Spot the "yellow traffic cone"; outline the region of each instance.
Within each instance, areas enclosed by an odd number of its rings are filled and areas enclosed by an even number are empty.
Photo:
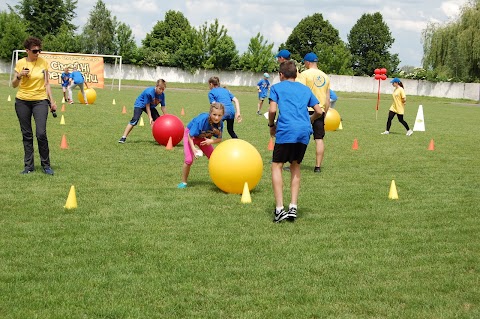
[[[62,102],[60,103],[65,103],[65,99],[66,98],[62,97]]]
[[[65,125],[65,121],[64,116],[63,114],[61,117],[60,125]]]
[[[388,197],[390,199],[398,199],[398,195],[396,185],[394,179],[393,181],[392,179],[391,184]]]
[[[343,130],[342,122],[340,122],[338,129],[339,130]]]
[[[113,99],[112,104],[115,105],[116,105],[116,103],[115,99]]]
[[[75,187],[72,185],[70,189],[68,197],[66,203],[64,207],[66,209],[73,209],[77,208],[77,201],[75,191]]]
[[[245,181],[243,191],[241,199],[241,203],[250,203],[252,202],[251,197],[249,190],[248,183],[246,182]]]
[[[9,103],[11,100],[11,96],[9,94],[7,100]]]
[[[144,122],[143,117],[140,117],[139,126],[144,126]]]

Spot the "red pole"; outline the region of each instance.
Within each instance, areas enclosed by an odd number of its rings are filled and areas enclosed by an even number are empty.
[[[380,78],[378,81],[378,92],[377,97],[376,112],[376,119],[378,119],[379,102],[380,98]]]

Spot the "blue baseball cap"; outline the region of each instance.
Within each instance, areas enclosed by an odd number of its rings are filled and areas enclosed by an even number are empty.
[[[303,61],[310,62],[318,62],[318,58],[316,54],[312,52],[308,53],[307,53],[304,58]]]
[[[398,78],[394,78],[389,82],[392,83],[401,83],[401,80]]]
[[[277,58],[281,57],[287,59],[289,59],[291,55],[289,51],[285,49],[281,50],[280,50],[275,57]]]
[[[270,77],[268,73],[264,73],[263,75],[265,78],[269,78]]]

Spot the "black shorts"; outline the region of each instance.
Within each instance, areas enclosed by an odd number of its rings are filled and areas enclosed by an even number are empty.
[[[313,135],[314,139],[323,139],[325,135],[325,131],[324,124],[325,114],[322,114],[322,116],[314,121],[312,125],[313,131]]]
[[[288,143],[284,144],[275,144],[272,157],[272,163],[283,163],[297,161],[298,165],[302,162],[307,148],[307,145],[300,143]]]
[[[132,118],[129,123],[134,126],[136,126],[143,112],[147,113],[146,112],[146,108],[140,108],[134,107],[134,114]],[[160,116],[157,109],[155,108],[151,108],[151,112],[152,118],[154,121]]]

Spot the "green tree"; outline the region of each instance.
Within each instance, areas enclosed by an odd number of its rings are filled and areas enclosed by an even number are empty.
[[[64,24],[60,28],[57,34],[49,34],[44,37],[43,42],[43,48],[45,51],[60,52],[68,52],[72,53],[79,52],[81,48],[79,36],[74,33],[68,26]]]
[[[62,25],[66,25],[69,30],[75,30],[76,28],[71,22],[76,16],[75,11],[77,4],[77,0],[20,0],[18,5],[14,6],[26,25],[27,34],[41,38],[49,34],[55,34],[58,32]]]
[[[206,22],[201,26],[199,31],[201,39],[203,43],[203,52],[202,67],[206,69],[227,70],[233,69],[238,65],[239,59],[235,44],[232,38],[227,35],[227,30],[224,26],[220,26],[217,18],[215,21],[208,26]]]
[[[91,12],[88,20],[84,27],[81,39],[82,41],[82,52],[93,54],[101,54],[110,55],[115,53],[114,39],[115,33],[116,17],[111,18],[111,12],[107,9],[105,4],[102,0],[98,0]]]
[[[461,13],[458,19],[445,25],[435,24],[429,24],[422,34],[423,50],[424,48],[423,65],[424,69],[433,72],[437,80],[456,80],[469,82],[472,81],[480,81],[480,32],[478,31],[480,27],[480,0],[471,0],[462,8]]]
[[[193,73],[194,72],[202,67],[203,55],[203,43],[200,36],[199,32],[193,28],[191,28],[190,32],[186,32],[182,34],[179,40],[179,45],[178,49],[175,54],[173,64],[177,67],[187,70]]]
[[[398,54],[391,54],[389,50],[394,42],[394,38],[392,36],[388,26],[383,20],[382,15],[378,12],[371,14],[363,14],[350,31],[348,35],[349,48],[352,55],[352,67],[355,75],[373,75],[375,68],[386,68],[389,73],[395,73],[400,62],[398,58]]]
[[[353,71],[351,67],[351,63],[352,59],[351,54],[346,45],[342,42],[332,45],[320,44],[316,45],[313,51],[316,53],[319,58],[318,68],[328,74],[347,75],[353,75]]]
[[[250,39],[249,45],[247,51],[241,55],[239,62],[240,68],[247,71],[260,72],[270,72],[275,70],[277,64],[275,60],[274,55],[272,52],[274,44],[273,43],[269,44],[259,32],[255,37]]]
[[[175,56],[177,51],[182,44],[179,40],[188,38],[191,36],[192,28],[189,22],[181,12],[170,10],[166,12],[164,21],[158,21],[153,28],[152,32],[147,34],[145,38],[142,42],[143,46],[142,52],[149,55],[144,57],[145,61],[149,60],[156,65],[175,66],[175,61],[179,61]],[[152,57],[159,60],[155,63]]]
[[[11,61],[12,55],[12,51],[18,49],[24,49],[23,44],[28,35],[27,34],[26,29],[21,17],[11,9],[10,12],[2,11],[0,13],[0,59],[7,61]]]
[[[138,51],[137,53],[137,48],[133,34],[131,29],[126,23],[120,22],[116,27],[114,40],[115,50],[114,55],[122,55],[122,61],[125,63],[136,62]]]
[[[328,21],[323,19],[323,15],[319,13],[316,13],[303,19],[302,19],[289,36],[286,42],[280,46],[280,49],[287,48],[291,53],[293,59],[299,61],[308,53],[314,51],[317,45],[323,45],[323,47],[336,45],[341,43],[338,30],[333,27]]]

